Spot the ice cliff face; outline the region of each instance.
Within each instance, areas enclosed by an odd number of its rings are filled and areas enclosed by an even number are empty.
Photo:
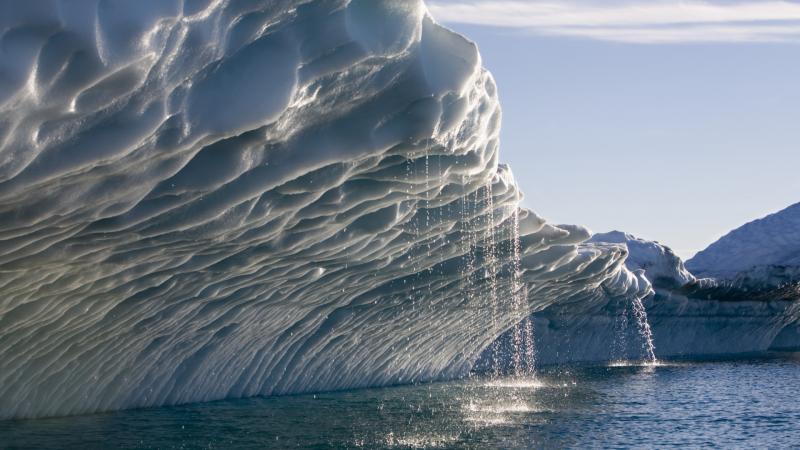
[[[58,415],[143,406],[375,385],[463,375],[494,337],[529,313],[560,301],[644,295],[648,282],[623,268],[625,249],[617,245],[582,245],[590,233],[579,227],[549,225],[533,213],[516,208],[520,197],[509,169],[497,163],[500,114],[495,86],[472,42],[436,24],[419,1],[332,0],[328,1],[8,1],[0,2],[0,396],[0,418]]]

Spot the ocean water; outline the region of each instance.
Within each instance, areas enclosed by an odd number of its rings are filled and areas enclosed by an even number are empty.
[[[542,370],[535,378],[492,378],[477,376],[459,381],[320,394],[237,400],[59,418],[0,422],[0,448],[178,448],[552,448],[616,447],[661,448],[671,447],[780,448],[800,447],[800,354],[776,354],[761,358],[714,362],[668,362],[654,367],[623,363],[602,367],[578,367]]]

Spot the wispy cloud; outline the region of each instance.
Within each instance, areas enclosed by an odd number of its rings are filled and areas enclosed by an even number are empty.
[[[471,1],[461,0],[451,1],[433,0],[428,8],[436,19],[443,22],[472,24],[523,29],[541,34],[569,36],[614,41],[637,43],[748,42],[783,42],[800,43],[800,2],[780,1],[715,2],[666,0],[636,0],[625,3],[563,1],[497,1],[483,0]]]

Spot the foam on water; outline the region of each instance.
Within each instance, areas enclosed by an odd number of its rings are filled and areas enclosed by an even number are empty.
[[[547,387],[549,386],[547,384],[533,377],[525,378],[527,377],[503,377],[490,380],[482,385],[486,387],[497,388],[522,389],[535,389]]]

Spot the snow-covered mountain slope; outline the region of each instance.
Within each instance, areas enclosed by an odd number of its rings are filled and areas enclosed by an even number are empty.
[[[0,418],[47,416],[238,397],[357,387],[463,375],[496,336],[531,312],[559,302],[591,303],[607,297],[634,298],[649,292],[648,282],[624,268],[625,248],[615,244],[582,244],[590,232],[578,226],[554,226],[518,206],[520,196],[509,169],[498,163],[499,107],[495,85],[472,42],[436,24],[420,1],[332,0],[77,1],[0,1],[0,397]]]
[[[800,279],[800,202],[783,210],[746,224],[730,232],[718,240],[686,262],[687,268],[698,277],[711,277],[719,279],[732,280],[747,278],[752,281],[769,281],[771,276],[783,280],[790,278]]]

